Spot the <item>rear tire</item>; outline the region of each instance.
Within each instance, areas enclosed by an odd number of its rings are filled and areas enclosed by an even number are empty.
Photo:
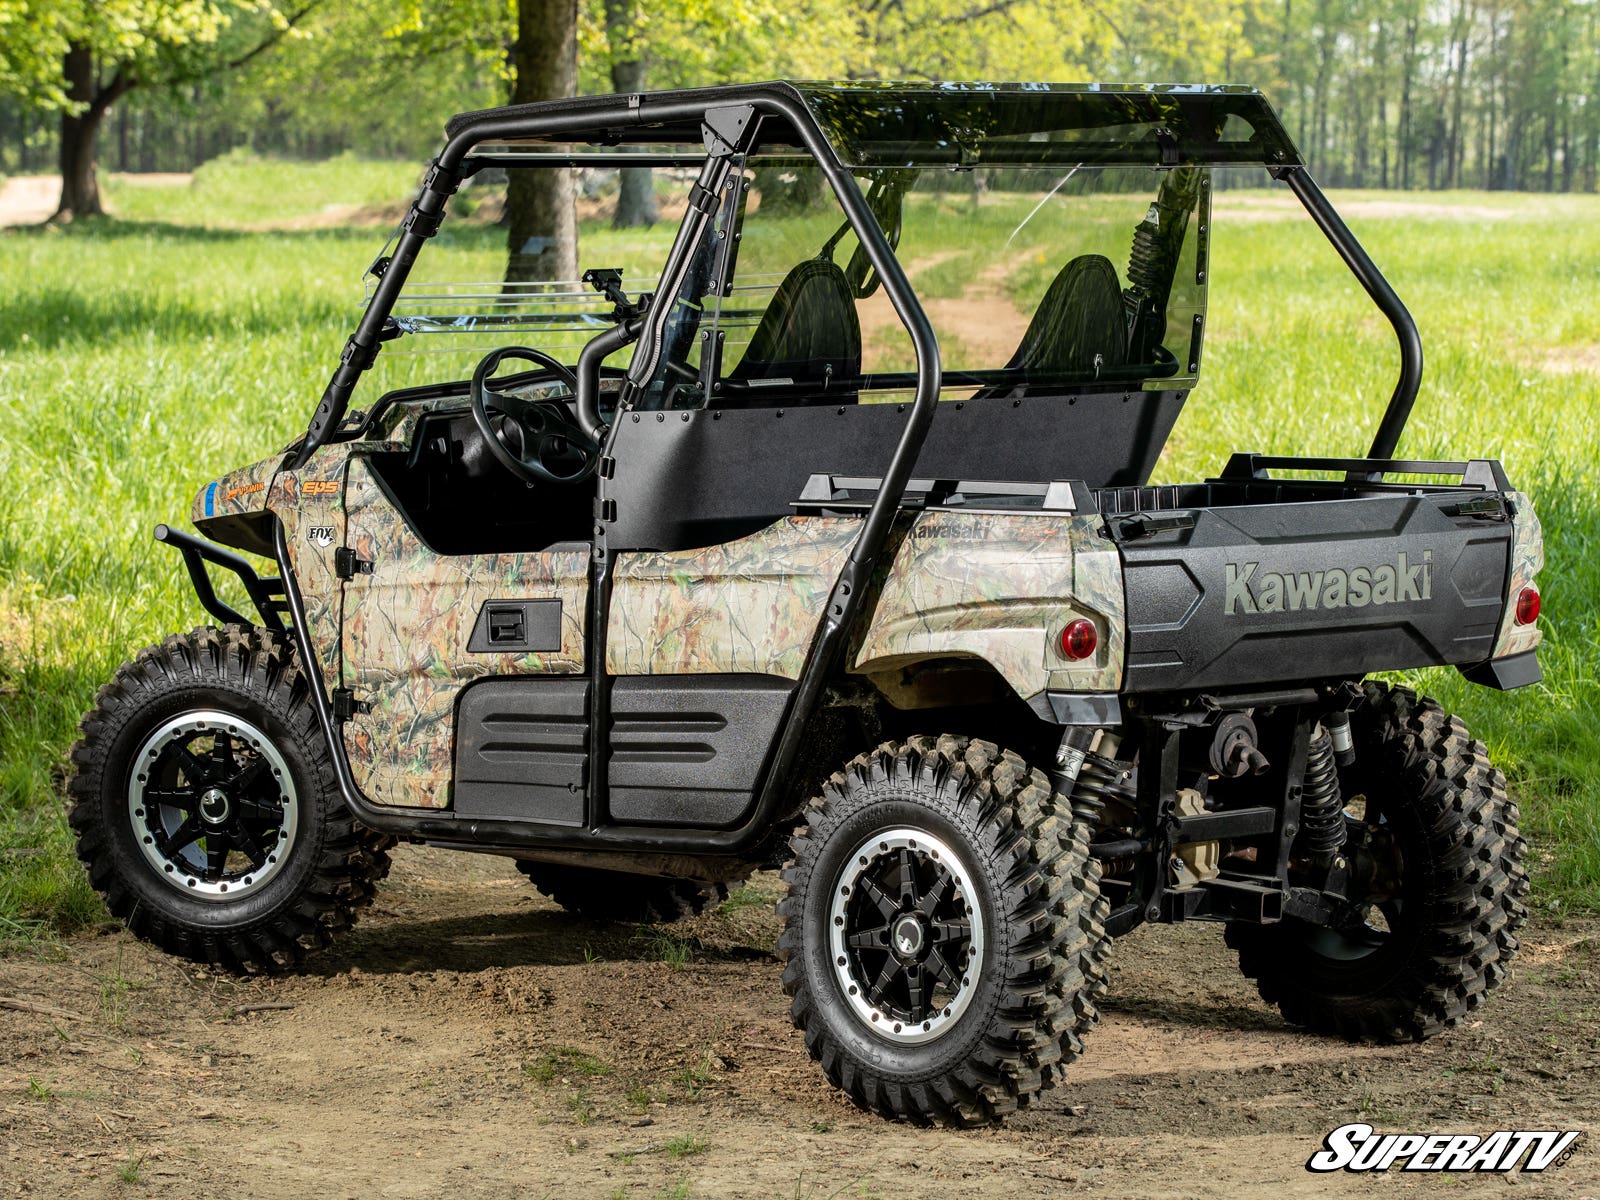
[[[241,972],[273,972],[298,966],[306,952],[324,947],[372,901],[378,881],[387,874],[392,840],[357,824],[342,799],[309,689],[291,647],[269,632],[242,626],[204,627],[144,650],[100,690],[71,755],[69,821],[77,836],[77,853],[108,908],[138,936],[173,954]]]
[[[726,885],[533,861],[518,860],[516,866],[541,893],[568,911],[591,920],[630,923],[669,923],[697,915],[725,901],[729,893]]]
[[[914,738],[861,755],[832,777],[791,840],[794,857],[782,873],[789,892],[778,908],[785,925],[778,945],[793,1020],[830,1081],[861,1107],[893,1120],[964,1127],[992,1124],[1033,1101],[1083,1051],[1082,1035],[1096,1020],[1095,998],[1105,987],[1106,903],[1098,893],[1099,866],[1088,854],[1087,828],[1073,818],[1042,773],[990,743],[950,735]]]
[[[1506,794],[1504,777],[1460,720],[1409,689],[1368,682],[1365,706],[1351,716],[1359,764],[1400,860],[1400,891],[1383,906],[1382,930],[1374,922],[1332,931],[1291,919],[1272,925],[1229,924],[1225,939],[1238,953],[1242,972],[1257,982],[1262,999],[1277,1006],[1288,1021],[1319,1033],[1382,1041],[1420,1040],[1456,1024],[1482,1004],[1487,993],[1505,979],[1518,948],[1517,931],[1527,916],[1526,843],[1517,830],[1518,807]]]

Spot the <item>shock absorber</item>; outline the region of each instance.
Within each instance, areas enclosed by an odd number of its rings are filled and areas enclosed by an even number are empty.
[[[1300,804],[1300,832],[1295,845],[1304,853],[1320,862],[1326,862],[1343,848],[1347,833],[1333,740],[1323,725],[1317,724],[1310,742]]]
[[[1117,785],[1125,768],[1114,760],[1121,740],[1108,730],[1073,730],[1066,737],[1058,754],[1057,768],[1052,777],[1057,791],[1070,797],[1074,816],[1085,822],[1092,832],[1103,824],[1107,796]]]
[[[1071,797],[1074,815],[1087,823],[1092,830],[1101,824],[1106,809],[1106,797],[1119,778],[1121,769],[1113,760],[1096,753],[1086,754]]]

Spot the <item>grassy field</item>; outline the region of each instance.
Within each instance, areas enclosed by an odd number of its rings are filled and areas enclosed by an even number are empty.
[[[0,234],[0,637],[0,922],[68,928],[100,914],[71,853],[59,802],[66,750],[97,686],[135,649],[203,619],[175,557],[149,540],[153,523],[183,517],[195,489],[219,472],[263,456],[299,432],[359,311],[359,278],[386,231],[319,227],[328,202],[391,209],[414,178],[415,166],[338,161],[313,167],[228,159],[202,169],[189,187],[116,187],[119,222]],[[1421,683],[1466,717],[1510,774],[1536,842],[1537,903],[1549,908],[1594,907],[1600,888],[1600,482],[1600,270],[1600,199],[1447,195],[1345,194],[1334,198],[1417,315],[1429,354],[1425,384],[1401,451],[1412,456],[1497,456],[1539,505],[1546,532],[1544,685],[1507,696],[1470,687],[1452,672],[1429,672]],[[1393,338],[1309,222],[1293,219],[1281,193],[1223,193],[1216,222],[1204,377],[1158,470],[1165,480],[1213,473],[1231,451],[1356,453],[1363,450],[1394,380]],[[502,251],[498,229],[465,226],[429,248],[443,276],[492,278]],[[671,231],[626,236],[585,228],[585,262],[638,261],[658,252]],[[959,286],[948,257],[938,268],[937,291]],[[985,210],[983,220],[1010,228],[1017,213]]]

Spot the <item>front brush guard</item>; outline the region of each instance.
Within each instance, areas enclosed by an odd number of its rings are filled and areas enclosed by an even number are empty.
[[[219,599],[209,574],[208,563],[227,569],[238,576],[260,617],[260,624],[277,633],[287,632],[282,615],[289,610],[283,579],[277,576],[263,578],[241,557],[215,544],[159,523],[154,529],[154,539],[159,543],[172,546],[182,555],[198,598],[206,611],[222,622],[249,625],[256,623]]]

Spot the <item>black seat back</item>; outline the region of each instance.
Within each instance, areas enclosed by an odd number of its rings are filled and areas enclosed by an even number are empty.
[[[821,381],[825,377],[854,378],[860,375],[862,359],[861,329],[852,288],[843,270],[828,258],[809,259],[795,266],[778,285],[741,359],[728,376],[735,380],[786,378]]]
[[[1008,366],[1044,373],[1080,374],[1086,379],[1094,379],[1104,370],[1126,366],[1128,358],[1128,332],[1122,295],[1113,264],[1102,255],[1080,255],[1067,262],[1047,291]]]

